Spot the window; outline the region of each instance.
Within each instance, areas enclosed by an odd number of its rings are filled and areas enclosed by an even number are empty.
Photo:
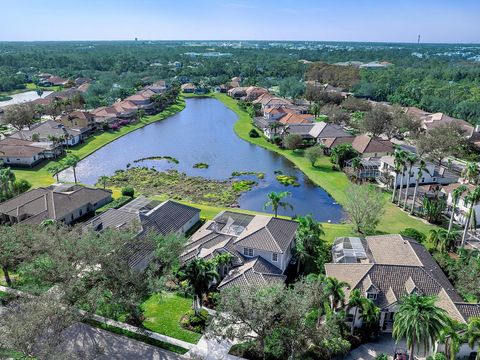
[[[272,253],[272,261],[277,262],[278,260],[278,254],[276,253]]]
[[[244,255],[248,257],[253,257],[253,249],[251,248],[244,248]]]
[[[367,299],[374,300],[376,300],[377,296],[377,294],[375,293],[367,293]]]

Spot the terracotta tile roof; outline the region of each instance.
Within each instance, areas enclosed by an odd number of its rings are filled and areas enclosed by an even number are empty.
[[[307,116],[298,114],[289,113],[287,114],[286,114],[280,118],[279,122],[283,124],[309,124],[313,123],[313,122],[310,115]]]
[[[355,138],[354,136],[349,136],[345,137],[339,137],[327,138],[322,141],[323,145],[325,145],[326,148],[330,149],[335,147],[336,146],[347,143],[351,144]]]

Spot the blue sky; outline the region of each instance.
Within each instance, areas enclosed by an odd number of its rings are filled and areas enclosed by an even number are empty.
[[[0,0],[0,41],[59,40],[117,40],[138,38],[151,40],[202,39],[287,40],[415,42],[418,34],[422,35],[422,42],[449,42],[480,43],[480,0],[327,0],[103,0]]]

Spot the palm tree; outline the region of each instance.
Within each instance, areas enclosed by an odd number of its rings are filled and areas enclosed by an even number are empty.
[[[473,214],[473,209],[474,207],[480,199],[480,187],[477,187],[466,195],[464,199],[465,206],[469,206],[466,217],[465,222],[461,245],[462,249],[464,247],[465,243],[468,233],[468,229],[470,225],[471,218]]]
[[[405,174],[406,166],[406,162],[407,152],[403,150],[396,150],[398,151],[396,160],[398,163],[398,167],[400,171],[401,175],[400,184],[398,192],[399,192],[397,202],[398,207],[400,204],[401,196],[403,185],[403,181]],[[395,187],[396,185],[396,179],[395,181]]]
[[[400,149],[396,149],[394,153],[394,169],[395,175],[393,187],[392,200],[390,201],[394,202],[396,193],[398,175],[402,170],[403,164],[403,160],[405,155],[405,151]]]
[[[468,320],[467,327],[464,337],[467,343],[471,349],[474,349],[475,345],[480,339],[480,317],[472,317]],[[480,360],[480,354],[478,351],[477,353],[476,360]]]
[[[270,192],[267,196],[269,200],[265,203],[264,207],[265,209],[269,207],[271,207],[274,213],[274,217],[278,217],[278,208],[280,207],[284,209],[288,208],[293,209],[293,206],[287,202],[281,200],[288,196],[291,196],[291,193],[286,191],[282,191],[284,192]]]
[[[54,176],[56,177],[56,181],[59,182],[59,174],[62,170],[62,166],[61,166],[58,164],[52,163],[52,164],[48,166],[46,170]]]
[[[448,323],[442,330],[440,334],[439,341],[445,345],[445,354],[448,356],[449,360],[456,360],[456,355],[459,351],[462,340],[460,335],[460,331],[464,331],[466,328],[465,324],[460,323],[454,320],[449,319]]]
[[[348,288],[351,286],[347,282],[339,281],[338,279],[331,277],[325,277],[325,292],[328,297],[330,301],[330,305],[332,312],[338,307],[341,302],[342,304],[345,298],[344,288]]]
[[[311,258],[315,253],[317,245],[321,241],[321,237],[325,235],[322,224],[314,220],[311,215],[308,215],[304,217],[299,217],[297,220],[299,224],[296,233],[295,249],[295,253],[297,260],[297,273],[301,272],[300,271],[300,264],[305,263],[307,259]]]
[[[13,191],[13,185],[15,182],[16,178],[14,173],[9,166],[6,168],[0,169],[0,183],[2,195],[1,197],[5,199],[9,198],[11,195]]]
[[[453,224],[454,216],[456,208],[458,204],[458,202],[462,194],[468,189],[466,185],[462,185],[452,191],[452,207],[451,212],[448,229],[448,232],[450,232],[452,228]]]
[[[462,173],[463,178],[469,183],[472,184],[476,184],[478,180],[479,173],[479,169],[477,163],[473,162],[469,162],[466,166]]]
[[[416,179],[414,192],[412,206],[410,213],[414,215],[415,205],[417,194],[419,183],[425,173],[429,174],[429,171],[428,171],[426,162],[422,159],[420,159],[418,166]]]
[[[108,176],[103,175],[98,178],[98,183],[101,183],[103,185],[103,189],[106,189],[106,185],[108,181]]]
[[[277,134],[277,130],[283,127],[284,125],[281,123],[277,121],[275,121],[268,125],[268,128],[273,131],[274,136],[278,135]]]
[[[409,359],[412,360],[414,357],[414,351],[422,344],[426,352],[429,350],[431,345],[439,338],[442,330],[448,323],[448,317],[446,311],[436,306],[436,298],[432,296],[424,296],[412,294],[404,297],[401,301],[399,309],[395,315],[392,334],[396,341],[406,338],[409,351]]]
[[[418,159],[417,155],[413,153],[409,153],[406,158],[406,163],[408,166],[408,173],[406,189],[405,194],[404,206],[403,207],[405,211],[407,207],[408,194],[410,185],[410,180],[412,175],[412,169],[414,165],[418,160]]]
[[[378,326],[381,311],[379,307],[376,306],[372,300],[364,298],[362,305],[362,312],[360,316],[363,322],[363,326],[370,330],[368,333],[373,333],[372,329]]]
[[[350,332],[353,336],[355,323],[357,317],[358,309],[363,307],[363,306],[365,299],[366,298],[362,297],[361,292],[359,289],[356,289],[352,290],[349,297],[349,301],[347,305],[347,309],[350,310],[350,309],[354,309],[354,313],[353,318],[351,325]]]
[[[70,153],[63,161],[66,167],[72,167],[74,177],[74,181],[76,185],[77,183],[76,168],[79,161],[79,160],[78,156],[71,154]]]
[[[429,233],[429,240],[433,246],[441,252],[445,253],[452,250],[455,246],[455,242],[459,232],[450,232],[445,229],[441,228],[436,230],[432,229]]]
[[[202,300],[203,296],[208,290],[212,281],[218,279],[219,275],[216,269],[216,264],[214,261],[210,261],[199,258],[195,258],[186,265],[185,272],[185,278],[189,283],[192,288],[194,293],[193,304],[195,315],[199,315],[202,305]]]
[[[224,269],[229,267],[232,263],[233,259],[233,255],[227,252],[219,255],[216,255],[214,259],[213,259],[219,272],[220,272],[221,269],[223,274],[222,274],[218,274],[223,276],[224,273],[223,273]]]

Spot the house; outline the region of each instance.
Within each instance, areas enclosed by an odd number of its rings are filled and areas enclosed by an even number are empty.
[[[38,146],[38,144],[31,141],[12,138],[7,138],[0,141],[0,160],[5,164],[9,166],[30,167],[34,166],[44,159],[45,148]]]
[[[308,110],[309,109],[303,106],[293,105],[280,105],[282,106],[267,108],[269,109],[264,109],[263,114],[264,117],[268,119],[278,120],[282,117],[288,114],[300,114],[302,115],[307,114]],[[314,117],[313,115],[309,115],[312,119],[312,121]]]
[[[59,145],[74,146],[81,142],[82,138],[81,134],[82,134],[81,130],[72,128],[68,128],[61,124],[53,120],[48,120],[43,122],[34,124],[28,129],[20,130],[10,136],[13,138],[31,141],[33,141],[57,143],[54,138],[58,139],[58,143]]]
[[[310,123],[310,124],[306,123],[308,124],[290,124],[286,125],[280,129],[280,132],[282,136],[291,135],[299,135],[304,140],[313,140],[313,138],[310,132],[313,128],[314,124]]]
[[[281,219],[262,215],[252,215],[239,213],[231,211],[225,211],[220,213],[211,221],[206,222],[198,231],[194,233],[187,243],[181,256],[181,261],[185,263],[195,258],[212,259],[215,255],[229,253],[232,257],[231,265],[220,269],[220,274],[223,279],[218,285],[219,290],[228,287],[254,285],[260,286],[278,282],[284,283],[286,277],[284,273],[291,260],[295,236],[298,223],[294,221]]]
[[[83,138],[96,129],[95,117],[92,113],[84,111],[74,111],[70,113],[59,117],[56,121],[63,125],[63,126],[67,128],[76,129],[80,130]]]
[[[312,128],[309,133],[315,139],[317,143],[322,144],[329,139],[336,138],[349,138],[352,136],[344,130],[340,125],[332,124],[321,121],[320,122],[316,122]]]
[[[227,91],[228,96],[237,99],[243,98],[247,96],[247,92],[246,94],[247,87],[235,87]]]
[[[400,186],[401,183],[405,187],[409,182],[409,185],[415,185],[419,171],[419,167],[417,163],[412,166],[411,170],[401,173],[396,176],[395,169],[395,160],[394,156],[381,156],[378,160],[380,175],[379,181],[380,180],[391,188]],[[449,184],[457,182],[459,177],[442,167],[440,167],[430,162],[427,162],[425,170],[423,171],[422,176],[419,181],[419,185],[430,184]],[[396,178],[396,184],[395,181],[395,176]]]
[[[108,203],[112,200],[112,191],[87,187],[79,185],[65,184],[60,185],[52,185],[48,187],[42,187],[31,190],[17,196],[0,204],[0,223],[5,224],[23,223],[26,224],[39,224],[48,219],[54,220],[60,223],[71,224],[82,218],[86,217],[94,213],[94,211]]]
[[[285,125],[292,124],[312,124],[314,120],[314,116],[307,114],[301,114],[287,113],[279,119],[280,123]]]
[[[200,219],[200,210],[196,208],[168,200],[164,202],[160,202],[140,196],[118,209],[109,209],[88,221],[84,226],[84,230],[92,229],[95,231],[101,231],[108,228],[113,229],[125,229],[135,232],[135,238],[125,246],[124,251],[131,268],[140,271],[144,271],[152,258],[156,245],[152,243],[144,236],[152,232],[159,235],[165,235],[173,233],[178,234],[186,234]]]
[[[349,143],[360,155],[360,156],[365,158],[386,156],[394,154],[394,145],[390,141],[379,138],[373,138],[367,135],[360,135],[355,137],[351,136],[325,138],[323,141],[323,144],[327,153],[330,153],[333,148],[341,144]]]
[[[293,106],[292,102],[286,99],[281,98],[277,97],[273,97],[267,98],[268,97],[263,97],[259,102],[262,106],[262,110],[263,110],[275,107],[286,106]]]
[[[260,96],[264,94],[268,93],[268,90],[261,87],[251,86],[245,89],[246,96],[246,100],[248,101],[252,101],[256,99]]]
[[[454,217],[454,219],[458,224],[465,225],[466,221],[469,211],[470,204],[467,203],[465,198],[469,191],[474,190],[475,186],[471,184],[466,184],[467,190],[462,194],[461,194],[457,202]],[[442,187],[441,192],[445,194],[448,208],[447,213],[450,217],[453,204],[453,191],[462,185],[461,183],[453,183]],[[479,224],[480,222],[480,201],[474,205],[474,211],[476,223]]]
[[[99,108],[92,110],[91,113],[94,117],[94,120],[96,124],[104,125],[107,124],[111,124],[115,123],[118,119],[117,118],[118,113],[116,109],[112,107],[99,107]]]
[[[68,83],[68,79],[63,78],[56,76],[52,76],[45,78],[41,78],[39,84],[41,86],[63,86],[67,84]]]
[[[335,239],[332,251],[332,263],[325,264],[326,275],[347,282],[350,286],[345,291],[347,300],[352,290],[359,289],[364,297],[372,300],[381,310],[379,321],[381,331],[388,332],[392,331],[395,314],[399,306],[399,302],[403,296],[411,294],[433,295],[437,297],[437,305],[445,310],[451,318],[465,324],[471,316],[480,316],[480,306],[476,304],[465,303],[429,252],[418,242],[400,235],[379,235],[362,238],[354,237],[344,237]],[[354,320],[355,309],[350,309],[349,314],[350,322],[354,321],[354,326],[359,327],[362,321],[359,313]]]
[[[194,93],[196,89],[196,86],[194,84],[190,83],[186,83],[186,84],[181,85],[181,91],[184,93]]]
[[[129,120],[129,121],[135,118],[137,114],[137,112],[140,107],[140,105],[136,105],[133,101],[127,100],[123,100],[112,104],[111,108],[112,107],[116,113],[116,117],[119,119]]]
[[[156,93],[151,90],[144,90],[143,92],[132,95],[123,100],[122,105],[124,102],[133,103],[136,109],[134,110],[142,109],[146,111],[147,112],[151,113],[154,107],[154,103],[150,101],[151,96],[155,95]],[[133,108],[134,107],[130,106],[129,107],[133,109]]]
[[[240,87],[240,86],[242,79],[241,77],[237,76],[238,77],[234,77],[231,79],[230,86],[234,88],[236,87]]]

